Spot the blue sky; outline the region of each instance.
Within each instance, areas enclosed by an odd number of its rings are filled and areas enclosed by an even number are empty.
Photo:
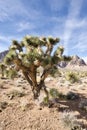
[[[20,41],[26,34],[38,36],[50,36],[59,37],[61,40],[59,44],[59,45],[63,45],[65,48],[65,54],[68,55],[75,55],[75,54],[85,59],[87,59],[87,0],[0,0],[0,52],[4,50],[7,50],[9,46],[11,43],[12,39],[16,39]]]

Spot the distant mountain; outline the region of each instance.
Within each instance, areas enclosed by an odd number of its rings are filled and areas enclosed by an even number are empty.
[[[76,56],[72,56],[72,60],[67,64],[71,66],[77,66],[75,65],[81,66],[85,66],[86,64],[84,60],[79,57],[80,56],[74,55]]]
[[[72,60],[68,62],[64,61],[63,61],[58,64],[59,67],[63,68],[69,66],[86,66],[87,65],[85,61],[78,56],[76,55],[74,56],[72,56]]]
[[[8,52],[8,50],[5,51],[1,52],[0,53],[0,63],[2,61],[5,56]]]
[[[58,63],[58,65],[61,69],[62,68],[66,67],[68,63],[65,61],[60,61],[62,62]]]

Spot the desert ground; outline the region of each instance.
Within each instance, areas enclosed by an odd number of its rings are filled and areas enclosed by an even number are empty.
[[[62,96],[55,98],[51,98],[51,102],[52,102],[51,106],[45,105],[42,103],[44,95],[43,90],[38,100],[34,100],[33,97],[32,93],[31,88],[27,82],[22,75],[19,75],[19,78],[16,78],[13,80],[6,78],[0,78],[0,130],[87,130],[87,67],[81,67],[71,68],[69,67],[65,69],[60,69],[61,75],[60,74],[55,76],[54,78],[49,76],[45,81],[48,91],[52,88],[57,88],[58,92],[64,94],[62,95],[67,95],[67,93],[72,92],[75,94],[72,98],[66,98]],[[66,71],[72,71],[78,74],[79,78],[78,82],[72,83],[65,78]],[[73,127],[76,123],[77,128]]]

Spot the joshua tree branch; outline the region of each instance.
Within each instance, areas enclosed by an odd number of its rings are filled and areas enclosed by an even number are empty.
[[[29,77],[27,72],[22,71],[23,74],[30,85],[32,86],[33,84],[30,78]]]

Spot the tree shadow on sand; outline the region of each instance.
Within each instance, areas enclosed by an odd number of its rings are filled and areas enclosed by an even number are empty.
[[[70,111],[77,112],[78,113],[77,118],[83,120],[85,120],[86,121],[85,125],[84,123],[82,124],[84,128],[87,128],[87,104],[86,105],[86,109],[84,109],[81,107],[80,106],[80,105],[82,101],[86,101],[87,103],[87,98],[82,94],[78,93],[75,94],[79,95],[79,98],[72,100],[63,100],[65,99],[59,100],[58,98],[58,102],[56,103],[58,103],[60,107],[58,108],[58,112]],[[83,103],[82,105],[84,105]]]

